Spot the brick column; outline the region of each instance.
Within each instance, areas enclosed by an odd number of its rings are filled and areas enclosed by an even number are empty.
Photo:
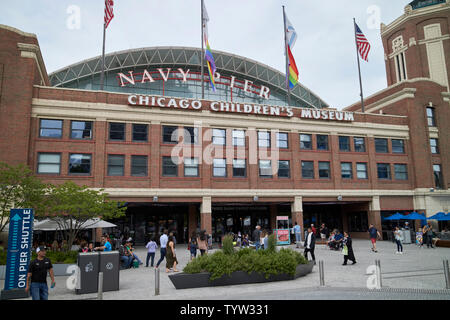
[[[270,227],[272,230],[276,229],[276,222],[277,210],[277,206],[275,204],[271,204],[270,207]]]
[[[301,229],[302,239],[303,239],[304,226],[303,221],[303,212],[302,197],[300,196],[294,196],[294,201],[291,206],[292,220],[292,225],[295,226],[295,221],[299,225]]]
[[[380,204],[380,200],[379,196],[373,196],[372,201],[370,206],[370,210],[368,216],[368,220],[369,224],[373,224],[375,228],[379,231],[381,236],[382,236],[382,231],[381,233],[382,228],[381,223],[381,215]]]
[[[197,206],[194,204],[190,204],[189,207],[188,227],[188,237],[190,238],[192,233],[197,231]]]
[[[160,156],[160,146],[162,139],[161,135],[162,133],[161,126],[159,122],[151,122],[150,129],[150,139],[151,143],[150,148],[150,164],[149,173],[151,185],[152,188],[159,188],[160,184],[160,178],[161,166],[162,160]]]
[[[201,228],[202,230],[206,230],[207,235],[208,234],[212,234],[212,214],[211,197],[204,197],[203,196],[202,201],[200,208]]]

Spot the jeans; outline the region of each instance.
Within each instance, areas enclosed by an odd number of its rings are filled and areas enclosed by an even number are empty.
[[[151,267],[153,267],[154,263],[155,252],[148,252],[147,254],[146,263],[146,267],[150,266],[149,265],[149,261],[151,257]]]
[[[295,233],[295,238],[297,243],[300,242],[301,242],[301,233]]]
[[[125,268],[129,268],[133,259],[133,257],[131,256],[121,256],[120,259],[123,263],[124,264],[123,267]]]
[[[160,248],[160,252],[161,256],[159,260],[156,265],[156,267],[159,267],[160,264],[164,259],[166,255],[166,248]]]
[[[397,245],[397,251],[399,252],[403,252],[403,247],[401,243],[401,240],[395,240]]]
[[[427,246],[429,249],[430,245],[433,249],[432,237],[434,236],[430,235],[426,235]]]
[[[137,260],[139,263],[139,264],[143,264],[143,262],[139,259],[137,255],[133,253],[133,258]]]
[[[261,244],[260,241],[256,241],[255,244],[255,249],[258,250],[261,248]]]
[[[48,287],[46,283],[44,283],[32,282],[30,286],[31,296],[32,296],[32,300],[48,300]]]

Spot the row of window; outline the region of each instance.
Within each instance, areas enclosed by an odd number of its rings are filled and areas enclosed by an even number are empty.
[[[271,178],[276,171],[277,178],[290,178],[290,160],[279,160],[275,171],[272,171],[272,160],[259,160],[259,176],[265,178]],[[60,174],[61,160],[61,154],[55,153],[38,153],[38,167],[37,172],[40,174]],[[92,159],[92,155],[88,154],[70,154],[68,173],[72,175],[91,175]],[[125,160],[125,155],[108,155],[107,176],[124,176]],[[148,156],[138,155],[131,155],[131,176],[148,176]],[[168,177],[178,177],[178,166],[171,157],[162,157],[162,175]],[[199,162],[197,158],[184,158],[184,177],[199,177]],[[247,177],[247,167],[245,159],[233,159],[232,164],[232,177]],[[213,177],[228,177],[226,159],[213,159]],[[314,161],[301,161],[302,178],[307,179],[315,179]],[[331,179],[330,161],[318,161],[318,173],[320,179]],[[408,180],[407,164],[394,164],[394,180]],[[378,179],[391,179],[391,164],[377,163]],[[341,162],[341,175],[342,179],[353,179],[353,163],[349,162]],[[368,179],[367,167],[367,163],[356,163],[356,175],[357,179]]]
[[[62,130],[63,120],[58,120],[40,119],[40,137],[57,138],[62,138]],[[92,139],[93,135],[93,122],[85,121],[71,121],[71,133],[70,137],[73,139]],[[351,139],[353,139],[353,150],[356,152],[366,152],[365,137],[359,137],[339,136],[339,150],[345,152],[351,152]],[[125,141],[126,129],[126,123],[109,123],[109,141]],[[132,124],[132,140],[136,142],[148,142],[148,124]],[[162,139],[163,143],[172,144],[178,143],[177,126],[163,126],[163,130]],[[199,139],[198,128],[192,127],[184,127],[184,142],[194,144],[198,143]],[[212,143],[215,145],[221,145],[225,146],[227,144],[226,133],[226,129],[214,129],[212,131]],[[258,146],[262,148],[271,148],[271,133],[267,131],[258,131]],[[245,130],[232,130],[232,146],[245,146]],[[289,149],[288,133],[281,132],[276,133],[276,147],[282,149]],[[313,142],[311,134],[300,134],[300,149],[305,150],[313,150]],[[389,153],[389,146],[388,139],[382,138],[375,138],[375,148],[377,153]],[[329,136],[316,134],[316,150],[329,150]],[[404,140],[398,139],[392,139],[392,153],[405,153]]]

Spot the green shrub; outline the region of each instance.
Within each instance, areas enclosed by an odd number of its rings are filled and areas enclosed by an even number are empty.
[[[0,253],[0,265],[6,265],[7,257],[7,250],[1,250]]]
[[[52,264],[76,264],[77,262],[78,251],[61,252],[47,251],[46,256],[47,257],[51,260]],[[0,265],[6,265],[7,261],[7,250],[2,250],[4,251],[0,251]],[[34,249],[32,252],[32,260],[36,259],[37,255]]]
[[[233,237],[229,235],[223,237],[222,244],[222,248],[224,253],[228,255],[230,255],[234,253]]]
[[[250,273],[254,272],[264,274],[267,279],[272,275],[285,274],[294,275],[298,264],[307,264],[308,262],[301,254],[290,249],[282,249],[278,252],[273,248],[266,250],[260,250],[256,251],[248,248],[244,248],[237,251],[232,251],[225,254],[225,240],[224,243],[224,249],[211,254],[198,257],[189,262],[183,271],[190,274],[204,272],[211,272],[210,281],[217,279],[226,274],[230,276],[232,272],[239,271]]]
[[[275,234],[273,234],[268,237],[268,246],[267,250],[271,252],[275,252],[276,251],[276,247],[277,241]]]

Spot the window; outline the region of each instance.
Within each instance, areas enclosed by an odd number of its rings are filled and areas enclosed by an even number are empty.
[[[382,163],[378,163],[377,166],[378,179],[386,179],[390,180],[391,179],[390,166],[389,164]]]
[[[84,139],[89,140],[87,139],[92,139],[92,122],[88,121],[72,121],[71,124],[71,139]]]
[[[173,162],[172,157],[168,156],[163,156],[162,161],[163,159],[162,175],[166,177],[177,177],[178,175],[178,168],[177,163]]]
[[[107,175],[110,176],[124,176],[124,168],[125,156],[123,155],[108,155],[108,171]]]
[[[174,126],[163,126],[163,143],[172,144],[176,144],[178,141],[178,130],[177,132],[178,127]]]
[[[392,152],[395,153],[405,153],[404,146],[404,140],[392,139]]]
[[[312,135],[308,134],[300,134],[300,149],[307,150],[312,150]]]
[[[309,179],[314,179],[314,162],[312,161],[303,161],[301,162],[302,172],[302,178]]]
[[[352,169],[352,163],[341,162],[341,175],[342,179],[351,179],[353,178]]]
[[[428,107],[426,108],[427,118],[428,126],[432,127],[436,126],[435,115],[435,111],[433,107]]]
[[[404,52],[401,52],[394,57],[396,70],[397,82],[399,82],[403,81],[407,79],[407,74],[406,70],[405,57]]]
[[[126,140],[125,139],[125,123],[110,123],[109,126],[109,140],[122,141]]]
[[[328,150],[328,136],[326,135],[317,135],[317,150]]]
[[[69,174],[78,175],[90,175],[91,171],[91,155],[89,154],[70,154],[69,161]]]
[[[433,165],[433,171],[435,182],[435,187],[438,189],[443,189],[443,179],[441,169],[441,165],[439,164],[435,164],[437,165]]]
[[[356,167],[357,171],[357,178],[360,179],[368,179],[367,168],[367,163],[357,163]]]
[[[225,146],[226,144],[226,130],[224,129],[211,129],[213,130],[212,143],[215,145],[221,145]]]
[[[278,178],[290,178],[290,162],[287,160],[282,160],[278,161]]]
[[[61,154],[57,153],[38,153],[38,160],[37,173],[40,174],[60,174],[61,156]]]
[[[194,127],[184,127],[184,143],[187,144],[198,144],[198,140],[199,134],[198,128]]]
[[[322,179],[329,179],[331,175],[330,174],[330,162],[319,162],[319,178]]]
[[[131,175],[134,176],[147,176],[148,174],[148,169],[147,171],[148,165],[148,158],[147,156],[133,155],[131,157]]]
[[[344,136],[339,136],[339,149],[340,151],[349,152],[350,150],[350,137]]]
[[[199,175],[199,167],[198,158],[184,158],[184,176],[187,177],[198,177]]]
[[[246,177],[246,160],[244,159],[233,159],[233,177]]]
[[[226,160],[224,159],[214,159],[213,162],[213,176],[216,177],[225,177],[227,176],[226,167]]]
[[[62,132],[63,120],[57,120],[41,119],[40,122],[40,132],[39,136],[41,137],[50,138],[61,138],[62,136]]]
[[[243,130],[233,130],[232,133],[232,140],[233,146],[245,146],[245,131]]]
[[[354,137],[354,146],[355,152],[364,152],[366,151],[365,144],[365,138],[363,137]]]
[[[408,180],[407,164],[394,164],[394,172],[395,180]]]
[[[270,148],[271,145],[271,141],[270,132],[264,131],[258,131],[258,146],[262,148]]]
[[[133,124],[132,129],[132,140],[138,142],[147,142],[148,140],[148,125],[146,124]]]
[[[438,139],[432,138],[430,139],[431,153],[434,154],[439,154]]]
[[[262,177],[272,177],[272,165],[271,160],[259,160],[259,176]]]
[[[369,223],[368,222],[368,216],[367,212],[363,211],[359,212],[351,212],[347,213],[348,215],[349,228],[349,232],[367,232]]]
[[[281,149],[288,149],[288,144],[289,146],[288,139],[288,133],[277,133],[277,147]]]
[[[387,139],[379,138],[375,138],[375,147],[376,153],[388,153],[388,141]]]

